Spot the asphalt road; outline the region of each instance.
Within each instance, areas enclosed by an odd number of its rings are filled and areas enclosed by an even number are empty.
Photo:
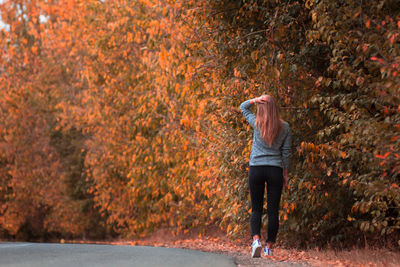
[[[50,266],[66,266],[70,267],[77,266],[116,266],[120,267],[127,266],[167,266],[207,266],[211,267],[226,266],[236,266],[234,258],[223,255],[186,249],[143,246],[109,245],[81,244],[36,243],[6,242],[0,242],[0,267],[11,266],[31,267],[39,266],[43,267]]]

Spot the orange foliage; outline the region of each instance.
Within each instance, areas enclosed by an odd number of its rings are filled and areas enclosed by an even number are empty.
[[[251,146],[250,126],[245,123],[238,109],[240,101],[266,93],[278,95],[283,117],[288,121],[299,122],[293,136],[305,140],[297,148],[298,170],[291,181],[290,190],[305,193],[297,197],[320,212],[326,226],[334,216],[325,210],[337,200],[331,190],[338,184],[343,196],[349,188],[361,188],[362,184],[353,179],[355,173],[343,166],[361,151],[360,144],[349,139],[360,135],[348,127],[337,139],[335,133],[342,128],[325,127],[324,122],[329,120],[341,125],[358,119],[355,105],[344,99],[341,109],[332,97],[311,98],[332,85],[361,86],[366,77],[342,77],[338,70],[337,82],[309,69],[307,64],[294,63],[295,52],[305,44],[299,43],[289,50],[290,39],[298,39],[298,24],[274,26],[276,21],[266,24],[268,37],[254,50],[251,44],[254,37],[261,37],[236,24],[229,11],[248,16],[250,22],[259,21],[258,6],[243,2],[240,9],[234,6],[221,10],[211,5],[212,1],[173,1],[141,0],[89,1],[83,0],[23,1],[4,1],[0,6],[0,15],[10,30],[1,29],[0,81],[0,228],[15,236],[29,228],[39,235],[50,232],[81,237],[98,230],[110,235],[117,233],[128,237],[144,235],[158,226],[175,226],[180,232],[192,227],[216,224],[230,234],[244,233],[247,229],[250,203],[247,184],[248,158]],[[301,223],[306,216],[297,212],[308,205],[293,204],[294,199],[284,199],[281,214],[288,233],[302,230],[292,222],[297,217]],[[302,23],[321,24],[325,12],[315,12],[312,0],[304,7],[297,3],[289,3],[276,8],[293,8]],[[375,55],[363,56],[370,64],[382,64],[380,71],[396,78],[397,61],[389,62]],[[390,163],[399,157],[395,148],[391,152],[376,150],[375,156]],[[323,36],[314,31],[306,34],[308,49]],[[364,23],[368,30],[377,24],[369,19]],[[395,46],[398,33],[390,35],[390,44]],[[398,112],[385,106],[382,111],[386,115]],[[366,52],[370,49],[368,44],[361,44],[358,50]],[[321,105],[321,112],[312,109],[311,104]],[[333,73],[338,68],[327,58]],[[390,183],[390,189],[397,190],[398,183]],[[282,9],[282,16],[291,13]],[[234,21],[231,25],[223,19]],[[305,178],[301,169],[307,170]],[[390,140],[398,142],[394,135]]]

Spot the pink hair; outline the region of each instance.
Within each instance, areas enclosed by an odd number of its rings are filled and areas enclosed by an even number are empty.
[[[264,141],[271,147],[275,139],[283,129],[283,125],[280,116],[280,112],[279,107],[273,97],[269,95],[266,95],[266,103],[257,103],[257,110],[256,121],[255,125],[258,127],[261,136]]]

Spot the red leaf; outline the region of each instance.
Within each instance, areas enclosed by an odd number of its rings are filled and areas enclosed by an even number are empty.
[[[381,59],[377,57],[374,56],[370,58],[371,60],[380,62],[382,64],[385,62]]]
[[[388,110],[387,106],[384,106],[384,113],[387,114],[388,114]]]
[[[393,44],[394,43],[395,35],[392,35],[390,39],[390,43]]]

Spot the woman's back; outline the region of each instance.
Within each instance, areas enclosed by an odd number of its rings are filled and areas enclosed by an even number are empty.
[[[247,120],[254,130],[253,137],[253,143],[251,152],[250,157],[249,165],[252,166],[264,165],[279,166],[288,169],[289,165],[289,161],[291,146],[291,139],[290,126],[288,122],[282,121],[283,126],[283,130],[277,135],[270,147],[261,136],[260,129],[255,125],[256,117],[249,109],[251,105],[250,100],[247,100],[241,103],[240,108],[246,120]]]
[[[254,129],[253,138],[253,143],[251,152],[250,156],[250,160],[249,164],[253,166],[258,165],[266,165],[279,166],[284,167],[280,164],[284,160],[283,157],[284,151],[290,150],[290,146],[289,148],[287,144],[285,147],[285,139],[287,142],[287,137],[290,132],[290,128],[288,122],[282,122],[284,130],[277,136],[270,147],[262,138],[259,130],[256,126]]]

